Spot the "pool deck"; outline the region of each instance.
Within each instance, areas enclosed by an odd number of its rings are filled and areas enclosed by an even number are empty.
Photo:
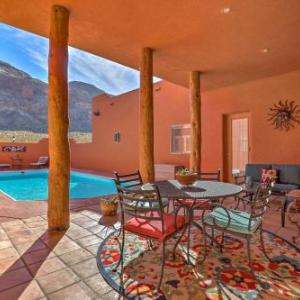
[[[15,201],[0,192],[0,223],[2,223],[10,220],[19,219],[34,217],[47,214],[47,201]],[[70,200],[70,210],[75,212],[81,209],[86,208],[91,209],[89,210],[99,211],[99,198],[90,198],[86,199]]]
[[[98,270],[95,257],[99,245],[107,233],[103,226],[98,225],[99,214],[89,209],[83,209],[79,211],[71,213],[71,226],[65,233],[51,233],[47,231],[47,219],[45,215],[6,222],[0,224],[0,299],[11,300],[17,299],[22,300],[48,299],[52,300],[83,299],[117,299],[118,295],[105,282]]]

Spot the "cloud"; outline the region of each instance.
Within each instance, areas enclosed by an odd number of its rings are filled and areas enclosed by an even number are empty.
[[[118,94],[137,88],[139,85],[139,72],[137,71],[105,59],[74,48],[69,48],[69,54],[70,58],[69,67],[69,74],[70,80],[74,80],[87,81],[96,85],[107,92],[111,94]]]
[[[22,57],[24,64],[29,67],[25,71],[30,73],[33,77],[37,77],[42,80],[46,80],[47,66],[47,61],[48,43],[47,39],[34,34],[29,33],[25,31],[17,29],[13,27],[0,23],[0,34],[1,40],[5,40],[5,43],[1,44],[1,48],[9,47],[10,51],[16,56]],[[33,73],[27,70],[32,69],[32,65],[37,67],[41,71],[38,75]],[[7,57],[6,60],[9,64],[10,57]],[[39,74],[44,73],[43,75]]]
[[[33,63],[38,66],[46,72],[48,72],[48,47],[44,47],[39,45],[38,47],[30,47],[26,48],[27,53],[31,59],[29,60]]]
[[[69,80],[72,81],[74,80],[86,82],[95,85],[106,92],[115,95],[120,94],[139,87],[139,72],[127,67],[98,56],[70,47],[69,48]],[[4,24],[0,24],[0,34],[1,40],[5,39],[7,43],[1,43],[1,47],[5,47],[9,43],[16,53],[22,54],[28,67],[24,71],[28,72],[33,76],[45,81],[47,81],[48,55],[48,39],[26,32]],[[10,63],[8,56],[5,60]],[[30,64],[35,67],[36,68],[30,68]]]

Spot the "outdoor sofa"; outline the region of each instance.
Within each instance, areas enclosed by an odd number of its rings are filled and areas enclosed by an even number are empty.
[[[294,199],[286,196],[289,191],[297,189],[300,189],[300,164],[274,164],[270,163],[268,164],[247,164],[245,171],[245,181],[253,184],[253,187],[259,185],[261,179],[262,169],[276,169],[278,172],[278,176],[276,181],[272,189],[272,193],[285,196],[282,209],[282,216],[281,220],[283,228],[285,224],[285,215],[288,204]]]
[[[278,175],[277,180],[272,189],[273,194],[284,194],[289,191],[300,188],[300,164],[247,164],[246,166],[245,175],[246,181],[248,177],[252,181],[254,185],[258,185],[261,179],[262,169],[275,169],[278,171]]]

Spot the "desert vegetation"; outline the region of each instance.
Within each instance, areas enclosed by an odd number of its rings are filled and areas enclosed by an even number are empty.
[[[48,137],[48,134],[44,133],[40,133],[29,131],[8,131],[0,130],[0,142],[4,142],[29,143],[36,143],[40,140]],[[69,132],[69,137],[75,140],[79,143],[90,143],[92,140],[92,133],[82,132]]]

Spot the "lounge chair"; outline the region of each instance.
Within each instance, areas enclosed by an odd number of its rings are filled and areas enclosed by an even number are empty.
[[[49,159],[48,156],[42,156],[40,157],[39,157],[38,161],[33,163],[30,163],[30,166],[35,167],[44,167],[48,166]]]
[[[11,165],[9,164],[7,164],[3,163],[5,164],[0,164],[0,169],[7,169],[11,168]]]

